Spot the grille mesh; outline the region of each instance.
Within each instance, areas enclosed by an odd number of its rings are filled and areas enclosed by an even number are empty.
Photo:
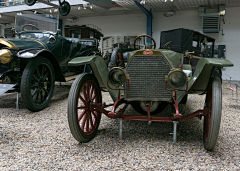
[[[130,81],[130,90],[125,91],[125,99],[128,100],[133,101],[138,100],[143,101],[141,100],[148,101],[163,101],[163,100],[167,101],[172,98],[171,97],[171,92],[165,90],[165,76],[169,73],[170,69],[169,65],[163,56],[133,56],[130,62],[127,66],[126,70],[129,75]],[[127,87],[127,83],[126,82],[125,87]]]

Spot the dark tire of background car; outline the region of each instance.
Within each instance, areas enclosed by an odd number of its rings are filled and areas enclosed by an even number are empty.
[[[78,102],[82,102],[83,105],[84,103],[80,97],[80,93],[84,86],[84,90],[86,90],[86,92],[91,90],[92,89],[88,90],[87,87],[89,86],[89,82],[92,87],[95,87],[96,98],[96,102],[101,104],[102,102],[102,97],[100,87],[97,80],[93,74],[90,74],[84,73],[80,75],[79,75],[73,83],[70,90],[69,94],[68,103],[68,122],[70,129],[71,132],[74,138],[81,143],[85,143],[88,142],[94,138],[97,132],[100,123],[101,117],[101,113],[97,111],[95,111],[97,115],[94,121],[91,131],[85,131],[81,128],[80,124],[81,123],[85,122],[81,120],[85,119],[83,117],[93,118],[92,117],[92,115],[88,113],[95,112],[88,109],[90,108],[84,107],[87,106],[86,103],[82,109],[83,109],[83,113],[85,110],[85,114],[81,113],[79,117],[78,114],[78,110],[79,106]],[[85,101],[86,99],[87,98],[89,99],[91,93],[85,93],[86,97],[82,97]],[[89,100],[88,99],[88,104],[90,103]],[[89,125],[86,126],[90,126],[90,123]]]
[[[71,9],[71,7],[69,3],[70,2],[65,1],[63,2],[61,3],[63,4],[60,4],[62,8],[59,8],[59,13],[63,16],[67,16],[69,13]]]
[[[31,6],[35,4],[36,2],[36,0],[25,0],[25,3],[29,6]]]
[[[120,65],[120,61],[118,53],[120,53],[118,52],[122,53],[120,48],[116,47],[115,47],[112,52],[108,66],[108,68],[109,70],[114,67],[119,67]]]
[[[43,57],[38,57],[31,59],[24,69],[21,80],[21,96],[24,104],[28,110],[35,112],[42,110],[47,107],[50,101],[53,94],[55,81],[55,76],[54,69],[51,63],[47,58]],[[39,102],[39,97],[41,101],[43,97],[43,102]],[[36,98],[34,101],[34,96],[36,96]],[[38,70],[39,72],[36,71]]]
[[[147,112],[142,109],[139,102],[131,102],[131,105],[134,109],[135,110],[139,113],[143,115],[147,115]],[[165,109],[167,107],[168,103],[169,102],[161,102],[161,104],[159,104],[158,108],[154,111],[149,113],[152,115],[155,115],[159,113]]]
[[[221,120],[222,104],[222,92],[221,79],[218,77],[214,76],[212,79],[207,91],[205,103],[206,103],[206,107],[208,108],[208,112],[207,116],[204,116],[203,131],[203,136],[204,148],[207,150],[213,150],[216,144],[219,132]]]

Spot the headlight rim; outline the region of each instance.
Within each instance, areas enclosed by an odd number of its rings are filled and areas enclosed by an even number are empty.
[[[181,68],[174,68],[176,69],[172,69],[169,73],[167,77],[167,80],[168,84],[172,89],[177,90],[181,90],[187,85],[188,79],[187,75],[183,72]],[[180,72],[185,76],[186,80],[183,86],[179,87],[179,88],[174,87],[170,84],[169,77],[170,75],[174,73],[175,72]]]
[[[124,85],[127,79],[127,74],[125,70],[123,68],[119,67],[114,67],[110,69],[108,73],[107,78],[110,84],[114,86],[117,86]],[[123,83],[119,84],[116,84],[112,83],[110,79],[109,80],[110,73],[113,69],[117,69],[121,70],[124,74],[124,79]]]

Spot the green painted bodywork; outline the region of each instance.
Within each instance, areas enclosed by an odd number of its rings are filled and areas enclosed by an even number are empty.
[[[207,87],[214,68],[220,69],[223,67],[230,67],[234,64],[229,61],[224,59],[212,58],[201,58],[198,63],[196,67],[196,69],[193,75],[191,73],[188,79],[188,89],[185,91],[177,91],[177,100],[179,103],[186,93],[190,94],[191,93],[201,94],[205,91]],[[111,90],[107,85],[107,81],[108,69],[102,57],[98,56],[92,56],[90,57],[79,57],[72,60],[68,63],[71,66],[76,66],[81,65],[90,64],[91,67],[93,71],[93,73],[96,77],[101,87],[103,87],[107,88],[114,102],[116,99],[117,101],[118,91],[114,90]],[[186,64],[181,65],[183,60],[183,54],[174,52],[174,51],[163,49],[156,49],[152,50],[154,52],[158,51],[162,53],[172,69],[180,67],[184,70],[188,70],[192,71],[191,66],[192,65]],[[129,51],[128,57],[128,61],[130,61],[132,56],[136,54],[136,53],[141,54],[145,50],[138,50],[130,52]]]
[[[107,84],[108,69],[106,64],[102,57],[98,56],[89,56],[85,57],[81,57],[75,58],[67,63],[71,66],[76,66],[88,64],[90,65],[93,73],[97,79],[99,84],[101,88],[107,88],[114,102],[115,101],[118,99],[118,90],[113,90],[108,87]],[[112,87],[112,86],[110,87],[115,88],[117,87]],[[123,92],[122,90],[121,94]]]
[[[11,42],[18,48],[18,52],[19,51],[32,48],[45,49],[43,45],[38,42],[34,40],[26,39],[6,39],[6,40]]]
[[[87,56],[95,47],[92,45],[85,44],[85,42],[89,42],[92,40],[73,38],[68,38],[58,35],[55,33],[47,31],[37,30],[32,30],[28,31],[25,31],[18,34],[18,37],[14,38],[4,39],[9,42],[10,42],[16,46],[18,50],[17,49],[18,53],[20,51],[34,48],[35,49],[45,49],[51,52],[52,53],[59,64],[67,64],[68,61],[76,57],[81,56]],[[53,38],[56,40],[54,43],[50,43],[48,39]],[[37,35],[45,35],[45,37],[35,37],[34,34]],[[22,36],[24,35],[29,35],[29,38],[23,38],[20,36],[26,37],[28,36]],[[31,58],[31,56],[28,57]]]

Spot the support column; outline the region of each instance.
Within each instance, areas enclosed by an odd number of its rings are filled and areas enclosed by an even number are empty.
[[[148,10],[137,1],[134,1],[139,8],[147,15],[147,32],[146,34],[150,36],[152,36],[152,17],[153,19],[151,10],[152,9]],[[151,44],[151,39],[149,38],[147,38],[147,43]]]

